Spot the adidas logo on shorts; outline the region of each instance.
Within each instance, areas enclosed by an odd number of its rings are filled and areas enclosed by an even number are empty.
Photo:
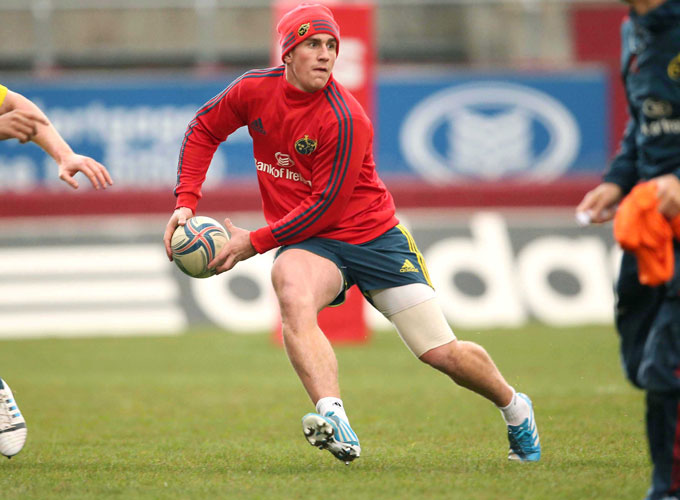
[[[412,272],[419,272],[417,268],[407,259],[405,259],[404,263],[401,268],[400,271],[401,273]]]

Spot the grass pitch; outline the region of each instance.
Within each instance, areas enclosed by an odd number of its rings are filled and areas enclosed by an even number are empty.
[[[266,335],[240,336],[207,329],[179,337],[1,341],[0,374],[8,380],[26,417],[29,430],[28,444],[16,458],[0,461],[0,497],[22,499],[174,498],[285,499],[327,498],[376,499],[642,499],[651,473],[644,432],[643,396],[625,382],[620,368],[616,335],[611,327],[556,329],[535,325],[521,331],[457,332],[460,338],[479,342],[487,348],[510,383],[533,398],[544,452],[540,464],[508,463],[505,430],[500,414],[489,402],[453,385],[447,378],[413,359],[394,332],[380,332],[366,346],[338,348],[343,398],[362,446],[362,457],[349,466],[308,445],[302,436],[299,418],[313,408],[282,351]]]

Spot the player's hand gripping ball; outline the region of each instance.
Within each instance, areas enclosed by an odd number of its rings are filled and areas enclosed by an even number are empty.
[[[173,260],[182,272],[194,278],[206,278],[215,274],[215,270],[207,267],[228,240],[227,232],[221,224],[212,218],[204,216],[195,216],[187,220],[184,226],[178,226],[174,232],[171,241],[171,245]]]

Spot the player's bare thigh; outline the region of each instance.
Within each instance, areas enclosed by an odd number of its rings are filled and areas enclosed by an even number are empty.
[[[289,249],[280,254],[276,259],[272,268],[272,282],[283,313],[285,308],[312,307],[318,312],[333,301],[342,290],[343,280],[338,268],[334,262],[311,252],[300,249]]]

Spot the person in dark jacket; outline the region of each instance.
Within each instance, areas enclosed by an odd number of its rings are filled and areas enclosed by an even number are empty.
[[[603,178],[603,182],[587,194],[577,208],[577,217],[598,223],[613,219],[617,205],[638,182],[653,180],[656,184],[658,210],[670,220],[680,214],[680,0],[629,0],[630,14],[622,24],[622,76],[625,86],[630,116],[619,151]],[[632,253],[624,252],[617,285],[616,324],[620,336],[622,360],[626,375],[634,385],[646,391],[647,433],[653,466],[652,483],[647,496],[648,500],[680,498],[680,450],[680,426],[680,263],[680,242],[674,241],[675,271],[670,281],[658,286],[647,286],[640,283],[636,258]]]

